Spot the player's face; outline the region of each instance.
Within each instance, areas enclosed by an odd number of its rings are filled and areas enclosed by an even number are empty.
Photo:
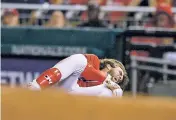
[[[124,74],[123,70],[119,67],[115,67],[117,68],[112,68],[110,72],[112,76],[112,81],[117,82],[115,83],[120,83],[123,79]]]

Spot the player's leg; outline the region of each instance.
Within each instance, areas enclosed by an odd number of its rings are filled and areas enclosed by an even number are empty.
[[[99,96],[112,97],[113,95],[112,91],[109,89],[105,87],[103,89],[102,87],[101,94],[100,92],[98,96]]]
[[[116,89],[112,91],[108,88],[107,87],[106,85],[102,84],[100,85],[99,85],[91,87],[78,87],[69,92],[69,93],[74,94],[90,95],[93,96],[102,96],[111,97],[113,96],[120,97],[124,94],[123,93],[122,89]]]
[[[112,96],[112,91],[110,89],[106,88],[104,84],[99,85],[90,87],[78,87],[68,93],[75,94],[90,95],[91,96]]]
[[[100,92],[99,96],[106,96],[113,97],[111,96],[118,97],[122,97],[123,93],[122,89],[119,89],[111,90],[107,88],[103,88],[101,94]]]
[[[91,95],[96,96],[101,93],[101,87],[102,89],[104,85],[102,84],[100,85],[89,87],[77,87],[74,89],[71,90],[73,91],[69,91],[69,93],[78,94]]]
[[[87,64],[87,60],[84,55],[80,54],[77,54],[73,55],[69,56],[71,57],[66,58],[59,62],[54,66],[51,68],[45,71],[36,79],[31,83],[33,87],[38,88],[36,89],[46,88],[53,85],[54,84],[60,81],[62,81],[69,77],[70,75],[74,75],[75,74],[80,75],[85,68]]]
[[[79,75],[83,72],[79,71],[81,72],[77,72],[73,73],[68,77],[60,82],[59,81],[58,87],[61,88],[62,88],[68,92],[73,90],[77,88],[78,87],[80,86],[76,83],[78,83],[78,78],[81,76]]]

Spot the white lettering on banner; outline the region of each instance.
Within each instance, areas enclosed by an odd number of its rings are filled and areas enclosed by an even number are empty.
[[[23,45],[13,45],[11,50],[12,54],[23,55],[42,55],[47,56],[45,55],[56,56],[71,56],[69,55],[80,53],[78,54],[83,54],[87,53],[87,48],[85,47],[77,47],[61,46],[39,46]]]
[[[38,72],[30,72],[14,71],[1,71],[1,84],[8,84],[12,87],[16,86],[18,82],[19,85],[26,85],[26,83],[28,83],[40,75],[40,73]]]
[[[1,84],[8,84],[8,82],[6,78],[3,77],[6,76],[6,73],[2,71],[1,72],[1,82],[0,80]]]

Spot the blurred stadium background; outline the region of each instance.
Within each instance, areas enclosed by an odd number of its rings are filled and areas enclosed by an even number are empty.
[[[175,98],[176,94],[176,6],[176,0],[1,0],[1,70],[2,100],[1,104],[2,110],[2,120],[9,120],[62,120],[104,120],[110,119],[133,120],[175,120],[176,103],[174,99],[167,99],[160,97],[154,100],[154,96],[167,96]],[[22,87],[39,75],[44,70],[52,66],[57,62],[66,57],[76,53],[92,53],[97,55],[101,58],[114,58],[120,60],[125,65],[130,77],[130,82],[124,95],[123,99],[104,98],[100,98],[81,96],[71,96],[55,90],[54,91],[34,92],[23,89],[17,89],[18,86]],[[134,99],[129,94],[136,96],[141,94],[145,96]]]
[[[135,96],[138,93],[145,93],[146,95],[157,96],[176,96],[176,23],[176,0],[2,0],[1,3],[1,85],[10,87],[21,86],[32,80],[44,70],[53,65],[60,60],[72,54],[79,53],[92,53],[98,55],[100,58],[109,57],[117,59],[124,63],[128,71],[130,78],[130,83],[127,90]]]

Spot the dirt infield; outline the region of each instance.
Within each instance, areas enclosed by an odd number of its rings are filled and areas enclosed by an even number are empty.
[[[176,120],[176,100],[172,99],[167,99],[144,97],[140,97],[136,99],[128,98],[116,99],[118,98],[100,98],[96,97],[76,96],[69,95],[55,90],[49,90],[41,92],[34,92],[22,89],[18,89],[2,88],[2,120]]]

